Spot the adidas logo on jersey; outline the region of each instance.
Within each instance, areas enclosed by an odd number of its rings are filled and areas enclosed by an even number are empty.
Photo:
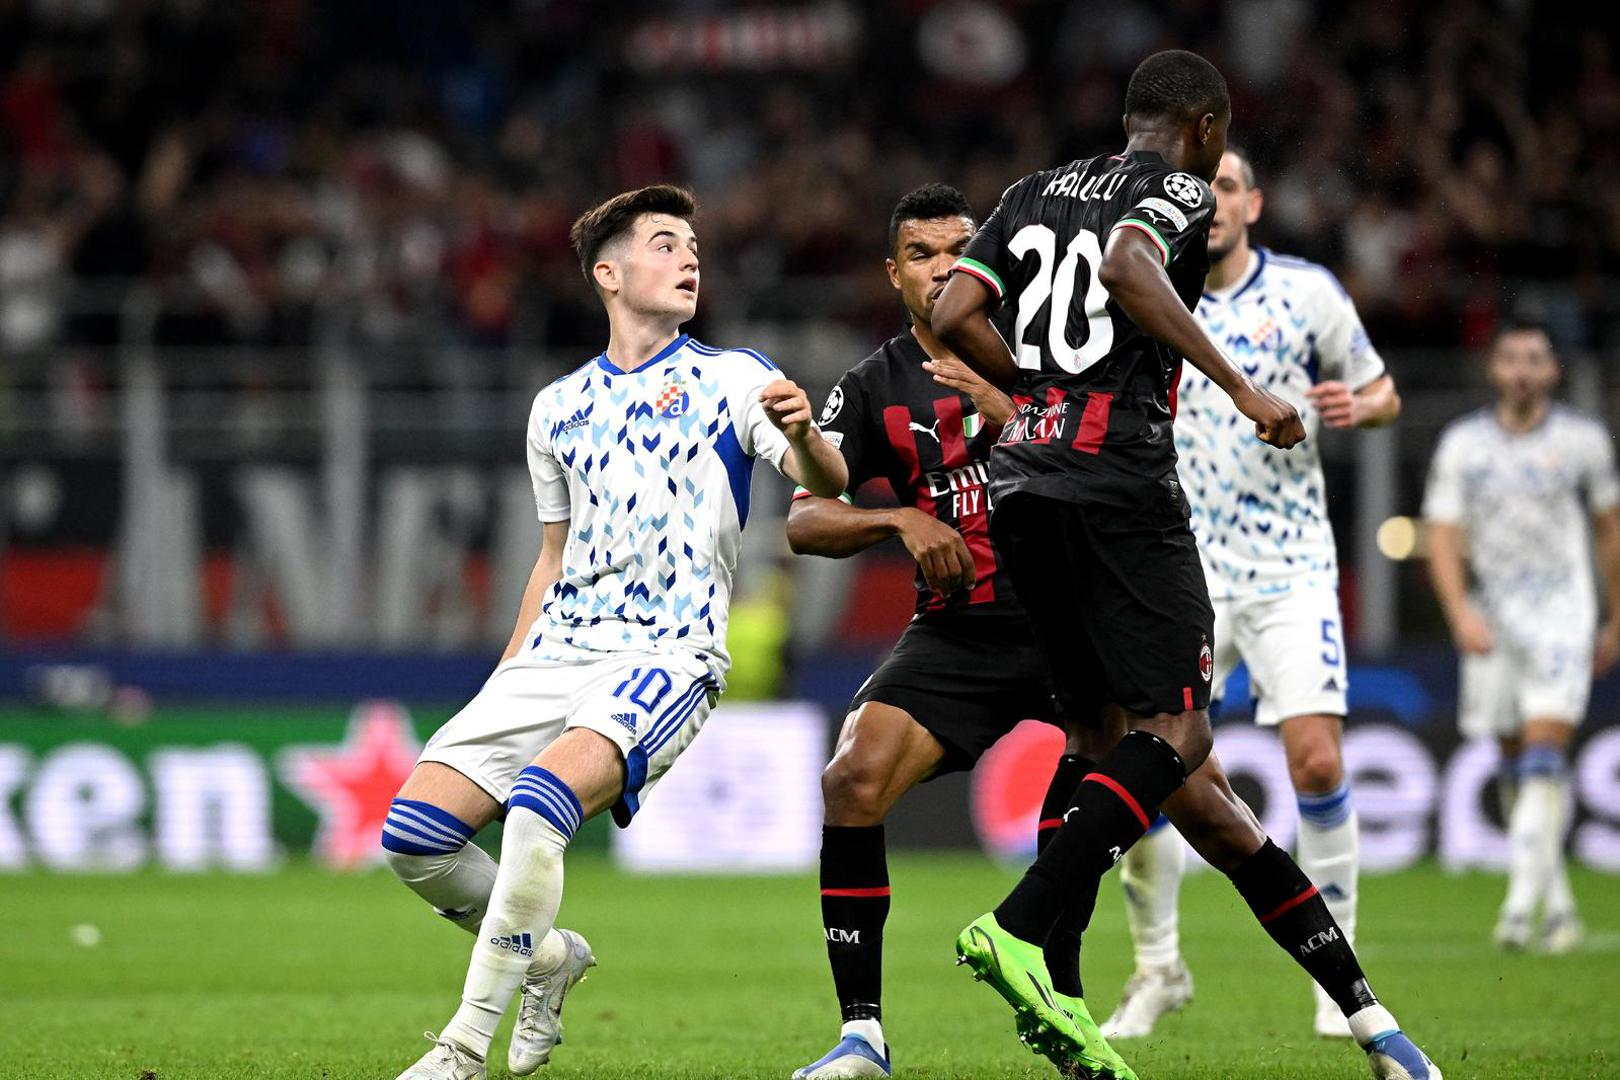
[[[590,412],[593,406],[588,405],[575,411],[571,417],[554,425],[551,434],[553,440],[568,432],[585,425],[588,421]]]
[[[628,712],[612,713],[610,719],[624,727],[633,734],[636,732],[636,715]]]
[[[506,950],[513,951],[516,955],[526,958],[532,958],[534,954],[531,936],[527,931],[519,934],[494,936],[489,939],[489,943]]]

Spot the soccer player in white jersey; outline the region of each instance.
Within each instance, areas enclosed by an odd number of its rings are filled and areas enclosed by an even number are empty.
[[[1226,678],[1241,658],[1250,670],[1258,724],[1279,727],[1300,812],[1298,864],[1315,884],[1347,937],[1354,934],[1358,859],[1357,823],[1344,773],[1341,746],[1347,687],[1336,556],[1315,437],[1286,453],[1263,444],[1226,395],[1201,373],[1187,366],[1179,384],[1175,430],[1179,467],[1215,613],[1213,700],[1219,700]],[[1228,148],[1213,185],[1218,203],[1208,236],[1210,267],[1196,317],[1209,336],[1258,384],[1298,407],[1312,437],[1321,429],[1387,425],[1401,409],[1393,380],[1364,332],[1353,304],[1333,275],[1321,266],[1251,245],[1248,232],[1262,213],[1262,194],[1244,152]],[[1177,903],[1185,856],[1184,842],[1162,819],[1122,859],[1122,876],[1138,963],[1122,1000],[1103,1029],[1109,1039],[1146,1036],[1162,1016],[1191,1000],[1193,984],[1180,953]],[[1339,1007],[1317,986],[1316,1032],[1347,1038],[1351,1033]]]
[[[1501,947],[1516,949],[1530,944],[1539,909],[1541,947],[1559,953],[1577,945],[1582,933],[1564,864],[1563,847],[1570,793],[1566,755],[1573,733],[1585,714],[1592,674],[1607,671],[1620,655],[1620,489],[1611,437],[1600,422],[1550,401],[1560,368],[1544,330],[1515,324],[1499,332],[1488,355],[1487,374],[1499,397],[1495,405],[1452,421],[1441,437],[1431,468],[1424,504],[1433,583],[1462,659],[1459,722],[1466,738],[1497,738],[1502,751],[1501,789],[1510,840],[1510,886],[1494,933]],[[1600,627],[1591,571],[1594,539],[1608,615]]]
[[[606,306],[611,331],[606,351],[537,395],[528,425],[527,448],[543,542],[503,659],[479,694],[432,738],[389,811],[381,839],[390,865],[403,881],[443,915],[476,935],[460,1006],[429,1051],[399,1080],[482,1080],[495,1029],[514,994],[523,993],[509,1054],[511,1073],[526,1076],[547,1060],[560,1035],[561,999],[595,961],[582,936],[553,926],[562,896],[564,850],[582,822],[611,807],[615,823],[626,825],[651,787],[695,736],[724,683],[727,610],[742,526],[746,525],[752,458],[762,457],[815,494],[836,498],[848,483],[843,458],[817,431],[806,395],[757,351],[710,348],[679,332],[697,308],[699,265],[691,195],[680,188],[660,185],[618,195],[580,217],[570,234],[585,273]],[[505,813],[500,864],[466,841]]]

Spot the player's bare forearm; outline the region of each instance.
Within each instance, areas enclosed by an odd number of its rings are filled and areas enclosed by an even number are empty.
[[[783,461],[782,472],[814,495],[833,500],[845,491],[848,481],[848,468],[841,453],[821,436],[819,431],[812,426],[801,438],[790,438],[790,447]]]
[[[1611,508],[1593,515],[1593,536],[1596,559],[1604,588],[1606,603],[1606,619],[1611,622],[1620,620],[1620,508]]]
[[[1110,238],[1097,274],[1111,298],[1140,329],[1182,356],[1234,400],[1250,387],[1249,380],[1209,339],[1173,287],[1163,265],[1159,249],[1136,229],[1119,229]]]
[[[791,550],[796,554],[840,558],[849,557],[897,535],[899,531],[898,513],[894,508],[868,509],[853,506],[841,500],[809,496],[796,499],[789,508],[786,531]]]
[[[1469,607],[1465,558],[1465,533],[1461,527],[1451,523],[1430,521],[1427,525],[1427,543],[1431,580],[1442,610],[1449,622],[1455,622],[1459,614]]]
[[[1392,376],[1386,374],[1355,392],[1356,426],[1366,428],[1387,426],[1395,422],[1401,413],[1402,402]]]
[[[525,588],[512,635],[501,657],[501,662],[511,659],[524,647],[528,630],[540,613],[545,597],[561,575],[562,554],[568,535],[569,521],[543,523],[542,534],[542,548]]]
[[[1003,391],[1011,389],[1017,380],[1018,368],[1008,345],[990,321],[989,314],[995,299],[992,290],[981,281],[965,273],[954,273],[935,303],[930,325],[936,336],[959,358],[992,386]]]
[[[1232,399],[1240,412],[1255,423],[1255,434],[1262,442],[1286,450],[1304,440],[1306,433],[1297,408],[1256,385],[1237,368],[1208,337],[1177,294],[1165,270],[1159,247],[1138,229],[1128,228],[1112,232],[1097,275],[1112,299],[1140,329],[1186,359]]]

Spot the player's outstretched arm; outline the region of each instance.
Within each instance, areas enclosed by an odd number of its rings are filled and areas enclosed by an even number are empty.
[[[772,425],[780,430],[790,446],[781,463],[781,472],[816,496],[835,499],[844,492],[849,480],[848,468],[839,450],[825,440],[812,422],[812,410],[806,393],[789,379],[777,379],[764,387],[759,398]]]
[[[545,522],[542,527],[542,548],[524,591],[513,633],[501,658],[501,663],[513,657],[523,648],[528,630],[540,613],[544,598],[561,575],[562,555],[569,534],[570,522],[565,519],[557,522]]]
[[[1306,435],[1296,408],[1254,384],[1226,358],[1202,330],[1173,288],[1164,270],[1161,249],[1139,229],[1121,228],[1111,234],[1097,275],[1114,302],[1142,330],[1188,360],[1231,397],[1238,409],[1255,423],[1260,440],[1285,449],[1299,443]]]
[[[951,276],[935,305],[930,322],[932,331],[952,352],[992,386],[1004,391],[1012,388],[1018,376],[1017,365],[1007,344],[991,322],[989,315],[997,298],[988,286],[969,274],[958,272]]]
[[[848,557],[890,538],[898,536],[920,568],[930,589],[945,597],[962,588],[972,588],[977,582],[973,559],[960,532],[913,507],[870,509],[856,507],[839,500],[811,496],[798,498],[790,506],[787,523],[787,538],[794,553],[839,558]]]

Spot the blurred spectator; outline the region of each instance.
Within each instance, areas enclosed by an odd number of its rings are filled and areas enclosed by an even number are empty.
[[[175,344],[308,345],[326,312],[343,309],[347,330],[376,345],[432,349],[447,344],[589,347],[600,327],[565,244],[567,220],[590,201],[622,187],[671,178],[695,183],[702,202],[705,269],[733,282],[718,304],[750,304],[749,317],[808,322],[834,315],[863,330],[893,322],[875,268],[887,209],[907,187],[939,177],[965,187],[982,216],[1019,173],[1117,144],[1122,82],[1145,52],[1178,44],[1207,53],[1228,71],[1237,104],[1233,138],[1250,148],[1269,198],[1263,238],[1336,267],[1383,344],[1443,346],[1476,342],[1527,278],[1598,299],[1620,260],[1620,84],[1611,29],[1561,6],[1475,2],[1248,0],[1048,6],[1013,0],[894,0],[876,4],[624,3],[606,20],[580,0],[513,0],[489,5],[128,0],[2,0],[0,13],[0,348],[24,351],[59,341],[110,342],[121,289],[140,279],[163,297],[158,340]],[[1616,340],[1613,304],[1564,305],[1560,322],[1591,346]]]

